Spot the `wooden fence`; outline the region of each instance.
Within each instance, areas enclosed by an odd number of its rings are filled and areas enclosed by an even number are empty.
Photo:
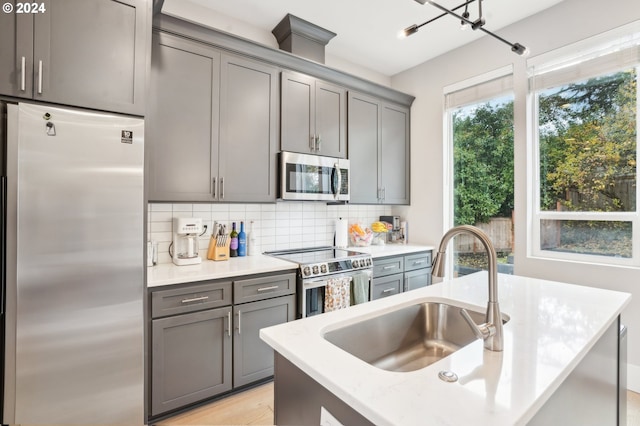
[[[476,224],[475,226],[481,229],[487,234],[494,245],[497,252],[513,252],[514,242],[514,237],[513,218],[493,218],[487,223]],[[457,252],[466,253],[484,252],[484,248],[481,242],[476,238],[469,235],[463,234],[456,237],[454,243],[454,248]]]

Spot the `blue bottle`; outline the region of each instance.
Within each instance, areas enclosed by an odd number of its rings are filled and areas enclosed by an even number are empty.
[[[240,231],[238,234],[238,256],[241,257],[246,256],[247,252],[247,239],[246,234],[244,228],[244,222],[241,221],[240,226]]]

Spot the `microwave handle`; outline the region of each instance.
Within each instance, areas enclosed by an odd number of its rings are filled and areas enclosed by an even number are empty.
[[[338,163],[335,163],[333,172],[332,177],[332,191],[333,195],[337,198],[339,196],[341,185],[342,187],[342,177],[339,165]]]

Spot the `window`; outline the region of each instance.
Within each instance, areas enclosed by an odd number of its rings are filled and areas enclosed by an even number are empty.
[[[594,48],[570,47],[567,52],[581,52],[565,56],[554,54],[555,59],[547,61],[535,60],[529,65],[534,137],[534,168],[533,191],[536,196],[532,211],[532,255],[583,261],[594,261],[611,264],[640,265],[640,217],[637,210],[638,87],[640,64],[640,33],[635,33],[601,43]]]
[[[513,228],[514,189],[513,112],[512,74],[509,67],[507,74],[485,80],[446,94],[451,174],[452,185],[449,194],[451,209],[449,216],[451,225],[474,225],[484,230],[493,242],[498,254],[499,272],[513,273]],[[453,244],[453,265],[455,276],[463,275],[487,268],[487,256],[482,245],[473,236],[461,235],[455,238]]]

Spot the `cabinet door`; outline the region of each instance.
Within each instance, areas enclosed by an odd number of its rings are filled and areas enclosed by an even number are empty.
[[[379,202],[379,194],[378,171],[380,163],[379,150],[379,145],[381,106],[377,100],[350,91],[348,99],[348,157],[350,161],[350,203],[374,204]]]
[[[374,278],[372,284],[372,289],[371,300],[374,300],[400,293],[403,289],[404,281],[404,273],[398,273],[400,274],[391,275],[380,278]]]
[[[15,0],[2,2],[4,4],[12,4],[14,12],[10,13],[0,13],[0,59],[0,94],[11,96],[30,98],[32,96],[33,70],[33,15],[15,13]]]
[[[302,74],[291,72],[282,72],[281,83],[281,150],[304,153],[315,153],[314,133],[315,129],[315,79]]]
[[[409,272],[405,272],[404,277],[404,291],[407,291],[427,286],[431,284],[431,268],[423,268],[425,269],[420,269]]]
[[[218,200],[223,201],[264,202],[275,202],[276,196],[278,123],[279,116],[277,99],[279,91],[278,70],[268,65],[228,55],[223,55],[221,70],[220,107],[219,187]]]
[[[232,389],[232,367],[231,306],[211,310],[159,319],[152,321],[151,388],[151,414],[155,415],[193,403]]]
[[[289,296],[281,297],[234,306],[234,350],[233,377],[234,387],[242,386],[273,375],[274,371],[274,364],[273,349],[259,338],[259,329],[295,320],[295,295]]]
[[[381,158],[380,178],[382,190],[382,196],[384,204],[410,204],[410,192],[409,181],[410,177],[409,162],[409,110],[403,107],[388,105],[384,105],[382,109]]]
[[[342,158],[347,158],[346,123],[346,89],[320,81],[316,81],[315,96],[315,105],[316,113],[315,117],[316,153],[320,155]]]
[[[140,0],[44,0],[46,12],[35,14],[34,50],[34,98],[39,100],[133,114],[144,115],[145,86],[151,13],[151,2]]]
[[[150,77],[149,106],[145,122],[146,142],[148,165],[148,200],[153,201],[213,201],[218,184],[214,180],[217,175],[218,129],[219,82],[220,53],[205,45],[162,33],[154,33],[152,49],[152,64]]]

